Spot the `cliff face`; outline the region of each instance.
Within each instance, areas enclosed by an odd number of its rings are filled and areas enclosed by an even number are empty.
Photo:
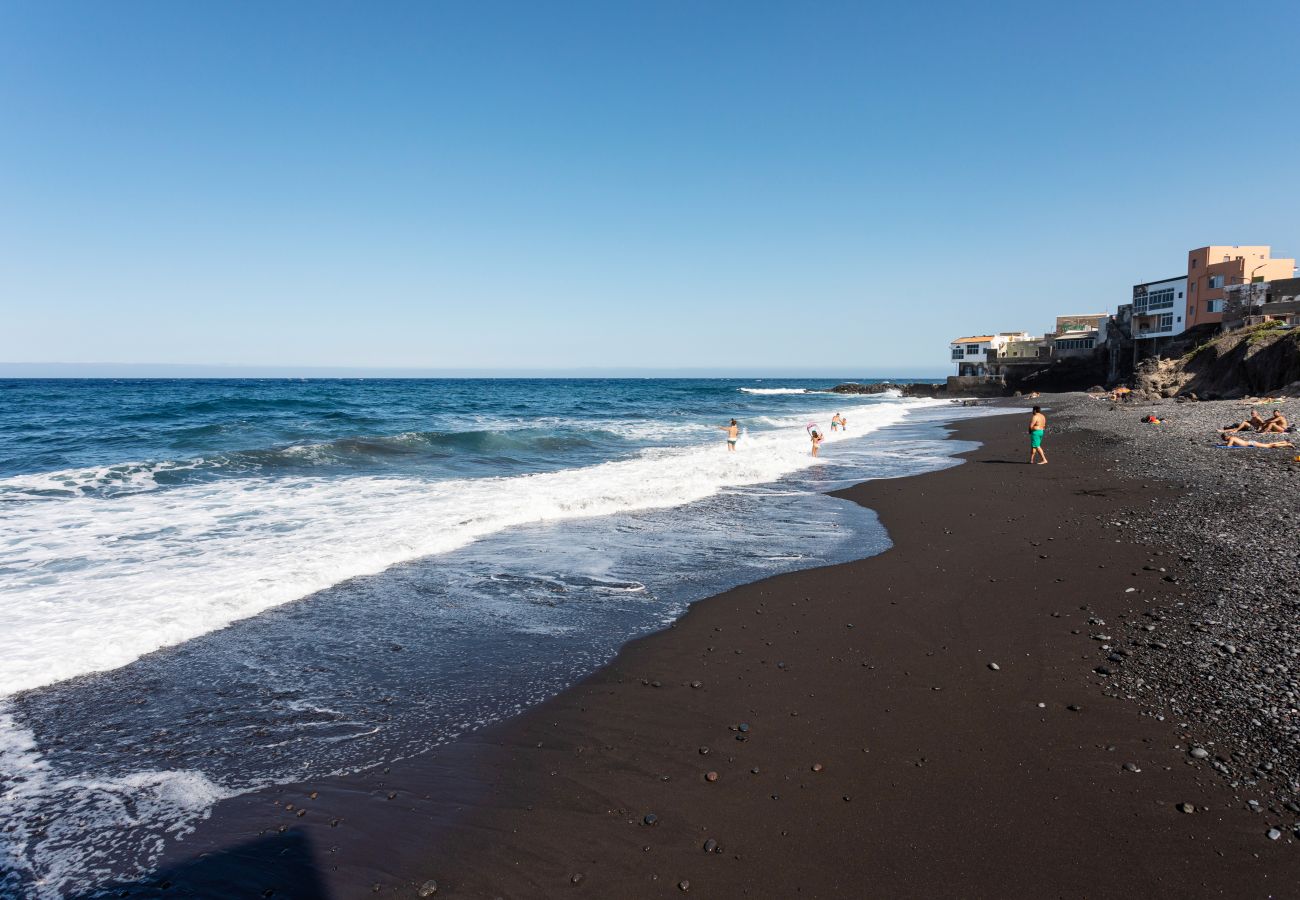
[[[1204,399],[1229,399],[1252,395],[1264,395],[1283,391],[1290,393],[1300,392],[1300,329],[1282,329],[1271,322],[1222,334],[1176,360],[1145,360],[1135,374],[1135,390],[1148,396],[1170,397],[1191,394]]]

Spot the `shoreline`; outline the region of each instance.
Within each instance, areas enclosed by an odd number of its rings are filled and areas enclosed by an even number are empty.
[[[958,466],[906,478],[870,481],[837,493],[877,512],[894,549],[855,562],[783,574],[698,601],[671,627],[628,643],[611,663],[551,700],[437,751],[355,775],[271,789],[226,801],[190,840],[172,844],[149,884],[118,885],[132,896],[243,896],[252,891],[299,897],[409,896],[432,880],[442,896],[527,897],[577,889],[596,896],[674,896],[685,890],[705,896],[1090,896],[1136,890],[1154,895],[1192,888],[1207,894],[1268,896],[1300,875],[1286,841],[1268,842],[1260,816],[1232,806],[1226,788],[1178,749],[1170,725],[1142,715],[1134,703],[1103,696],[1090,618],[1131,616],[1175,590],[1164,581],[1130,575],[1155,558],[1145,547],[1115,543],[1099,520],[1114,511],[1114,479],[1071,457],[1078,435],[1059,434],[1052,466],[983,465],[1021,459],[1020,427],[999,416],[959,422],[953,436],[983,442]],[[1173,488],[1143,486],[1137,499],[1156,500]],[[1178,813],[1179,803],[1194,803],[1200,814]]]

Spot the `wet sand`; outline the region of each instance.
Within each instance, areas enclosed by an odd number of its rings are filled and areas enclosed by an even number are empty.
[[[1290,834],[1271,842],[1263,817],[1248,810],[1203,762],[1192,760],[1177,722],[1144,715],[1136,703],[1107,694],[1101,624],[1130,620],[1189,589],[1154,570],[1178,574],[1178,554],[1126,540],[1110,524],[1126,508],[1159,502],[1175,488],[1122,480],[1083,454],[1080,434],[1048,437],[1049,466],[1028,467],[1020,417],[995,417],[960,424],[956,436],[985,442],[959,467],[915,477],[865,483],[842,494],[877,511],[896,545],[884,554],[849,564],[783,575],[698,602],[674,627],[628,645],[612,664],[550,702],[438,751],[355,776],[274,789],[224,802],[196,834],[170,848],[162,872],[146,885],[121,885],[127,896],[411,897],[432,880],[440,897],[659,897],[912,897],[1297,896],[1300,850]]]

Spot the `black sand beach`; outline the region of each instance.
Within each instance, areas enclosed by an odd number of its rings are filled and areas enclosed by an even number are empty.
[[[1295,896],[1300,860],[1287,815],[1264,798],[1258,813],[1190,748],[1212,736],[1117,694],[1114,677],[1135,655],[1180,653],[1177,645],[1153,651],[1147,610],[1177,603],[1190,590],[1178,551],[1114,526],[1126,513],[1174,502],[1183,486],[1128,478],[1099,456],[1094,432],[1048,433],[1049,466],[1028,467],[1021,418],[1000,416],[961,424],[956,436],[983,442],[960,467],[917,477],[863,484],[843,494],[877,511],[896,546],[860,562],[779,576],[697,603],[674,627],[629,645],[610,666],[539,708],[442,750],[356,776],[268,790],[223,803],[192,837],[171,847],[159,874],[147,884],[123,885],[113,895],[331,897],[436,895],[460,897],[641,896],[768,897],[916,897]]]

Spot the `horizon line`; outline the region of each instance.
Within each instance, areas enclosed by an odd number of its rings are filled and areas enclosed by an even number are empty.
[[[498,367],[335,366],[322,365],[298,366],[243,364],[121,363],[16,363],[0,362],[0,379],[47,379],[70,378],[82,379],[255,378],[513,378],[626,377],[810,378],[826,379],[843,378],[856,367],[818,367],[812,368],[775,366],[765,369],[735,366],[692,366],[670,367],[629,366],[531,367],[508,368]],[[872,367],[857,370],[853,377],[876,379],[901,378],[943,378],[945,374],[904,366],[889,369]]]

